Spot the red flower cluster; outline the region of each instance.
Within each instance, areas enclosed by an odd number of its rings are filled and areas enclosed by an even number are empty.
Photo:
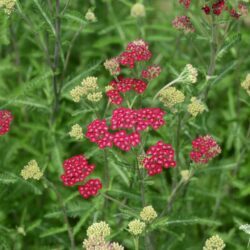
[[[136,146],[141,142],[140,135],[138,132],[135,132],[131,134],[127,134],[125,130],[121,130],[121,131],[116,132],[113,137],[113,141],[115,146],[116,146],[122,150],[124,151],[128,151],[130,150],[132,146]]]
[[[184,5],[186,7],[184,8],[189,8],[191,3],[191,0],[179,0],[179,3]]]
[[[219,0],[212,5],[213,13],[216,15],[220,15],[225,7],[225,0]]]
[[[9,132],[11,121],[12,123],[13,117],[10,111],[4,110],[0,110],[0,136],[5,134]]]
[[[60,176],[65,186],[71,186],[75,185],[75,184],[83,181],[94,171],[95,167],[96,166],[92,164],[88,164],[87,159],[83,156],[85,155],[79,155],[72,157],[64,161],[63,168],[64,166],[64,174]],[[89,196],[93,196],[97,194],[98,189],[101,189],[102,187],[100,180],[96,179],[91,179],[82,186],[79,186],[79,191],[81,195],[85,198],[88,198]]]
[[[120,105],[122,103],[123,99],[123,97],[119,94],[121,93],[125,93],[129,91],[133,90],[139,94],[143,93],[146,89],[147,85],[146,83],[139,79],[129,78],[124,78],[123,76],[119,76],[116,81],[116,79],[115,79],[109,84],[112,88],[112,89],[107,91],[106,93],[111,103],[114,104]]]
[[[118,58],[119,63],[122,65],[127,65],[131,68],[134,68],[135,64],[135,62],[143,61],[147,61],[151,58],[152,54],[149,50],[148,48],[148,44],[145,41],[141,40],[135,40],[137,41],[130,42],[127,46],[125,50]]]
[[[112,114],[111,123],[111,127],[113,130],[118,129],[130,129],[135,128],[136,131],[141,131],[146,129],[150,127],[156,130],[165,124],[163,117],[165,113],[164,111],[159,108],[144,108],[136,110],[123,107],[114,110]]]
[[[112,147],[113,143],[117,147],[125,151],[129,151],[133,147],[137,146],[140,142],[140,136],[139,132],[146,129],[150,127],[156,130],[165,124],[163,117],[165,112],[158,108],[143,108],[138,110],[122,107],[114,110],[113,111],[111,119],[111,124],[110,128],[113,130],[122,129],[114,133],[109,133],[109,128],[105,120],[101,120],[97,119],[88,125],[87,130],[86,136],[90,141],[95,143],[102,149],[108,147]],[[132,129],[136,132],[129,134],[123,129]]]
[[[219,16],[224,11],[228,11],[231,16],[237,19],[242,15],[241,10],[242,10],[242,6],[246,11],[247,7],[245,5],[241,4],[239,4],[239,13],[234,9],[230,9],[226,4],[225,0],[218,0],[211,5],[213,6],[206,5],[202,7],[202,9],[206,15],[210,14],[212,10],[212,12],[213,14]]]
[[[96,143],[102,149],[108,147],[112,147],[113,135],[108,132],[108,127],[106,123],[106,120],[101,120],[97,119],[88,125],[87,130],[86,137],[90,139],[90,141]]]
[[[113,144],[122,150],[127,151],[128,151],[133,147],[139,144],[140,142],[140,135],[137,133],[127,134],[126,131],[122,130],[112,134],[108,131],[108,127],[106,124],[106,120],[100,120],[96,119],[92,123],[88,125],[88,130],[86,134],[86,137],[90,139],[90,141],[95,143],[102,149],[108,147],[112,147]]]
[[[89,165],[86,159],[83,155],[78,155],[64,161],[63,168],[64,166],[64,173],[61,177],[62,181],[63,181],[65,186],[72,186],[79,182],[84,181],[87,176],[95,169],[95,166],[93,165]]]
[[[191,31],[191,33],[195,32],[195,29],[189,17],[185,16],[178,16],[180,17],[176,17],[172,22],[173,27],[174,27],[179,30],[183,30],[186,33],[190,33]]]
[[[80,194],[86,199],[90,197],[91,196],[96,196],[96,193],[97,195],[99,189],[102,189],[102,184],[100,180],[98,179],[93,179],[89,180],[84,186],[79,186],[79,188],[78,189]]]
[[[143,70],[141,74],[143,78],[147,79],[149,80],[154,79],[159,76],[159,75],[161,72],[161,67],[159,66],[154,65],[152,66],[148,66],[147,69]]]
[[[202,136],[192,141],[192,145],[193,149],[190,154],[190,158],[195,162],[197,163],[204,164],[208,163],[208,161],[220,154],[221,150],[220,146],[217,143],[210,135],[205,135],[207,136]]]
[[[170,144],[166,144],[162,141],[158,141],[155,145],[150,147],[146,152],[147,155],[150,155],[150,157],[143,159],[143,163],[148,172],[148,175],[152,176],[161,173],[164,166],[164,168],[175,167],[176,163],[174,159],[174,150]]]

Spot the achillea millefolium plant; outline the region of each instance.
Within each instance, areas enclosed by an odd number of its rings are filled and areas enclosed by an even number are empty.
[[[200,250],[247,249],[249,242],[249,189],[250,159],[249,155],[250,119],[249,34],[250,21],[248,13],[249,1],[217,0],[136,1],[125,0],[72,1],[68,0],[42,1],[0,0],[0,160],[0,250],[16,249],[51,249],[123,250],[127,249],[144,250],[189,249]]]

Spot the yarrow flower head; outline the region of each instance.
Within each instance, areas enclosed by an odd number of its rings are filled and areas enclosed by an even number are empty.
[[[249,11],[248,12],[248,7],[244,4],[239,4],[239,7],[238,5],[240,15],[245,16],[247,16]]]
[[[187,109],[190,114],[194,117],[195,117],[199,114],[203,113],[205,111],[206,107],[202,102],[195,97],[193,97],[191,98],[191,102],[188,106],[188,109]]]
[[[161,72],[161,68],[160,66],[152,65],[153,66],[148,66],[147,69],[143,70],[141,74],[142,77],[148,80],[150,80],[154,79],[159,76],[159,75]]]
[[[30,161],[29,161],[27,165],[22,169],[20,174],[25,180],[30,179],[40,180],[42,178],[43,174],[43,173],[40,169],[36,160],[32,160]]]
[[[246,90],[249,96],[250,94],[250,74],[248,74],[246,78],[241,84],[242,88]]]
[[[102,189],[102,184],[100,180],[98,179],[90,179],[90,180],[83,185],[84,186],[79,186],[78,189],[80,194],[86,199],[87,199],[92,196],[96,196],[99,190]]]
[[[88,176],[94,171],[95,167],[95,165],[91,164],[90,165],[84,155],[76,155],[64,161],[63,165],[64,169],[64,173],[65,174],[61,175],[62,182],[63,180],[65,186],[72,186],[79,182],[81,182],[85,180],[87,176]]]
[[[112,134],[108,132],[108,126],[105,120],[96,119],[91,123],[88,125],[87,130],[86,137],[92,142],[98,144],[98,146],[102,149],[106,147],[112,147],[113,137],[113,135]]]
[[[96,91],[98,90],[97,77],[90,76],[82,80],[81,85],[79,85],[74,88],[70,91],[70,94],[74,102],[80,102],[81,98],[84,97],[88,100],[92,102],[98,102],[100,101],[102,97],[102,93],[100,91]]]
[[[238,10],[237,10],[226,5],[226,1],[224,0],[217,0],[212,3],[212,5],[209,5],[207,4],[202,7],[202,9],[206,15],[213,14],[217,16],[219,16],[225,11],[227,11],[231,17],[238,19],[248,11],[246,6],[243,4],[239,4],[238,6]]]
[[[131,8],[131,16],[134,17],[144,17],[146,14],[145,7],[144,5],[140,3],[138,3],[134,4]]]
[[[161,102],[167,107],[174,112],[176,111],[173,107],[176,105],[184,102],[185,98],[184,94],[180,91],[178,90],[174,87],[169,87],[165,89],[164,89],[160,92],[159,97],[160,102]]]
[[[198,72],[198,70],[190,64],[187,64],[184,69],[182,73],[181,74],[184,81],[188,83],[193,83],[193,84],[197,82]]]
[[[145,223],[137,219],[134,220],[130,222],[129,221],[128,227],[128,231],[133,235],[137,236],[141,234],[142,234],[145,229],[146,225]]]
[[[112,80],[110,84],[108,85],[113,88],[111,88],[106,91],[106,95],[109,97],[109,101],[113,104],[115,104],[119,105],[123,102],[123,98],[121,95],[121,93],[125,93],[129,91],[134,90],[136,93],[141,94],[146,90],[147,86],[147,84],[143,81],[139,79],[131,78],[125,78],[122,76],[120,76],[116,79]]]
[[[217,235],[216,235],[214,236],[213,236],[206,240],[205,244],[203,248],[203,250],[223,250],[225,247],[226,246],[223,240]]]
[[[16,0],[0,0],[0,8],[3,8],[5,13],[8,15],[9,15],[13,12],[16,2]]]
[[[128,44],[124,52],[118,57],[119,63],[123,65],[127,65],[131,68],[134,68],[136,62],[144,61],[148,61],[152,56],[152,54],[149,50],[148,48],[148,44],[143,40],[139,39],[141,40],[136,40]]]
[[[190,179],[191,175],[189,170],[182,170],[180,173],[183,181],[186,182]]]
[[[112,58],[110,59],[105,61],[104,64],[105,69],[109,71],[111,76],[119,75],[120,71],[121,71],[119,62],[117,58]]]
[[[161,141],[157,141],[156,145],[150,147],[146,152],[146,154],[150,157],[146,157],[143,162],[145,167],[148,171],[148,175],[151,176],[162,173],[161,172],[163,167],[165,168],[174,167],[176,166],[176,163],[174,159],[174,150],[170,144],[166,144]]]
[[[192,0],[179,0],[179,3],[184,5],[184,7],[188,9],[190,7],[191,1]]]
[[[192,141],[192,145],[193,149],[190,154],[190,157],[194,162],[202,164],[205,164],[212,159],[221,153],[221,149],[219,145],[217,143],[212,136],[208,135],[204,136],[201,136]]]
[[[142,220],[146,222],[150,222],[156,218],[157,218],[157,214],[153,207],[151,206],[146,206],[146,208],[145,206],[141,212],[140,211],[140,216]]]
[[[111,231],[110,227],[106,222],[102,221],[95,223],[93,223],[89,228],[88,226],[87,232],[87,236],[90,237],[104,237],[104,238],[110,235]]]
[[[81,97],[85,94],[85,89],[81,86],[77,86],[71,90],[70,93],[71,96],[73,101],[76,102],[80,102]]]
[[[70,132],[69,133],[70,137],[74,138],[78,140],[79,140],[83,139],[83,135],[82,128],[79,124],[74,124],[76,125],[73,125]]]
[[[122,107],[114,110],[112,114],[111,123],[111,129],[115,130],[116,129],[130,129],[134,128],[137,131],[142,131],[150,127],[156,130],[158,129],[165,124],[163,117],[165,114],[165,112],[159,108],[144,108],[136,110],[137,109],[133,109]]]
[[[90,93],[87,95],[87,99],[91,102],[95,103],[100,101],[102,98],[103,97],[102,92],[93,92],[95,93]]]
[[[97,19],[94,12],[90,9],[89,9],[85,15],[85,19],[89,22],[96,22],[97,20]]]
[[[6,110],[0,110],[0,136],[5,134],[9,132],[10,128],[10,125],[13,120],[13,117],[10,111]]]
[[[183,32],[185,33],[191,33],[195,32],[195,29],[189,17],[185,16],[178,16],[180,17],[176,17],[172,22],[173,27],[179,30],[185,31]]]
[[[115,242],[110,242],[105,239],[106,237],[110,235],[111,230],[109,225],[105,222],[103,221],[92,224],[87,230],[87,234],[88,238],[84,240],[83,245],[83,247],[87,249],[88,250],[124,250],[124,247],[121,245]]]

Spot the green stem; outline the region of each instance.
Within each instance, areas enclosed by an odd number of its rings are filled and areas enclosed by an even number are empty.
[[[135,250],[139,250],[139,237],[134,237],[134,242]]]
[[[158,93],[154,96],[153,101],[159,96],[162,91],[173,85],[181,80],[181,74],[179,77],[174,80],[170,82],[157,92]]]
[[[210,89],[211,87],[211,81],[210,79],[213,75],[215,71],[216,61],[217,54],[218,50],[217,39],[217,26],[214,14],[212,17],[211,33],[212,39],[211,37],[210,48],[210,64],[208,70],[207,76],[208,80],[206,90],[205,88],[204,99],[206,100]]]
[[[72,228],[69,222],[69,221],[63,199],[62,199],[61,195],[56,186],[45,177],[43,177],[44,181],[50,186],[56,195],[57,199],[63,215],[64,223],[66,224],[67,228],[68,236],[70,240],[71,246],[71,250],[74,250],[75,248],[75,242]]]

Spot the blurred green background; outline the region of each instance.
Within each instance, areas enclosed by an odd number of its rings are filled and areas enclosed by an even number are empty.
[[[85,201],[78,193],[76,188],[64,187],[60,179],[63,161],[72,156],[83,153],[88,157],[89,161],[97,166],[93,176],[103,177],[104,156],[102,151],[85,139],[80,142],[69,137],[68,133],[72,125],[79,122],[85,133],[86,127],[94,118],[93,108],[72,102],[68,92],[86,76],[96,76],[101,87],[106,86],[112,79],[104,68],[103,63],[106,59],[120,54],[128,42],[142,37],[149,43],[153,56],[152,62],[161,65],[162,71],[160,77],[153,81],[143,97],[143,107],[163,107],[158,101],[152,102],[153,95],[170,81],[189,63],[199,69],[199,81],[192,91],[197,94],[203,86],[210,59],[210,31],[208,18],[203,15],[200,9],[204,1],[194,1],[191,9],[187,11],[175,1],[160,0],[142,1],[146,7],[146,17],[138,20],[130,16],[132,0],[60,1],[60,13],[61,31],[59,63],[55,69],[50,69],[49,60],[53,62],[56,39],[52,28],[56,20],[55,1],[30,0],[17,2],[15,9],[10,16],[0,11],[0,109],[9,109],[15,117],[9,134],[0,137],[0,249],[70,249],[70,244],[62,214],[56,196],[51,188],[45,182],[25,181],[20,177],[20,171],[29,160],[36,159],[46,176],[57,188],[62,197],[76,241],[76,249],[80,249],[88,227],[93,221],[104,220],[113,228],[112,239],[124,245],[126,249],[134,249],[131,235],[125,230],[129,221],[135,217],[112,201],[105,205],[103,195]],[[177,249],[192,250],[201,249],[205,240],[213,234],[219,234],[224,240],[228,249],[247,250],[248,235],[238,229],[240,225],[250,223],[249,203],[250,199],[250,156],[249,152],[250,120],[250,98],[240,85],[250,70],[250,16],[235,20],[222,16],[219,23],[220,42],[222,51],[216,60],[215,82],[211,87],[206,103],[209,111],[181,126],[180,157],[182,163],[173,170],[166,170],[160,175],[146,178],[146,202],[153,205],[157,212],[161,212],[171,191],[174,173],[179,177],[179,170],[190,168],[187,158],[191,147],[191,141],[199,135],[212,134],[222,147],[222,154],[211,162],[207,167],[200,168],[190,183],[183,188],[177,196],[172,211],[152,229],[151,238],[156,250]],[[128,199],[128,206],[139,212],[141,208],[139,189],[140,182],[136,180],[133,188],[129,188],[133,172],[134,156],[124,154],[117,150],[111,150],[108,154],[111,179],[111,185],[108,194],[118,200]],[[156,132],[150,131],[148,137],[147,148],[161,138],[165,141],[176,145],[176,133],[177,115],[167,111],[166,125]],[[185,35],[172,27],[171,23],[175,16],[189,15],[197,31],[193,34]],[[55,99],[52,82],[54,78],[62,88],[59,97],[59,108],[55,115],[53,108]],[[98,22],[88,24],[83,17],[89,8],[93,8]],[[105,97],[97,108],[101,115],[107,102]],[[122,163],[125,158],[131,166],[126,166]],[[66,67],[67,55],[69,51],[70,56]],[[228,26],[228,34],[223,32]],[[142,242],[141,249],[145,249]]]

